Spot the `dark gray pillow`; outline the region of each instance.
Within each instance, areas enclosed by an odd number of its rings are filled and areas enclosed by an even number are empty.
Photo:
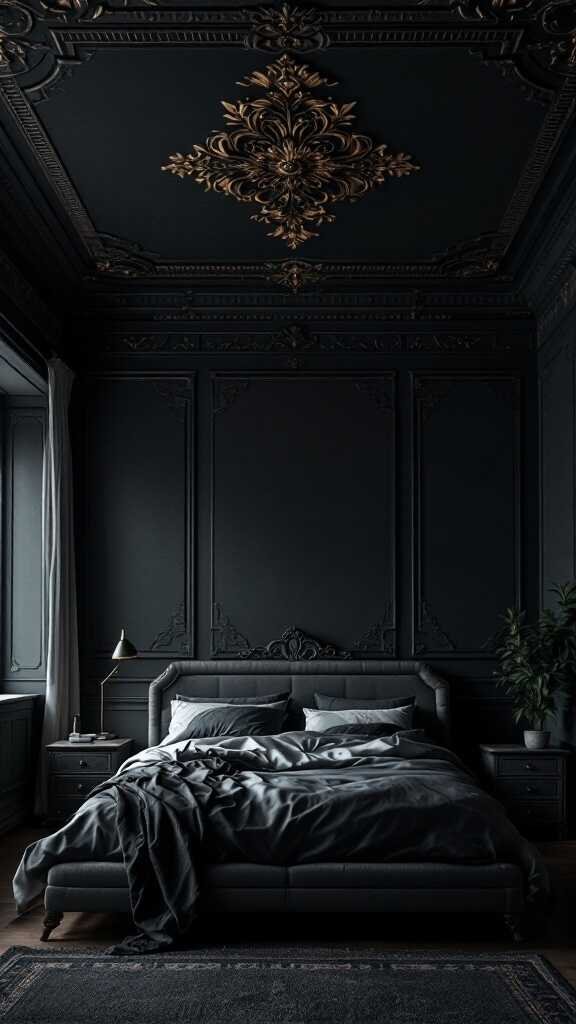
[[[316,709],[323,710],[371,709],[378,710],[410,706],[415,704],[415,697],[396,697],[372,699],[342,698],[334,697],[316,692],[314,695]]]
[[[200,702],[180,701],[171,701],[172,715],[169,732],[162,745],[189,739],[200,739],[221,736],[250,736],[273,735],[282,731],[285,714],[285,702],[261,706],[249,705],[219,706],[205,705]]]
[[[256,696],[217,697],[202,697],[183,695],[177,694],[175,699],[181,701],[185,701],[193,703],[216,703],[238,705],[248,704],[253,705],[263,705],[288,700],[290,695],[287,691],[279,694],[255,695]]]

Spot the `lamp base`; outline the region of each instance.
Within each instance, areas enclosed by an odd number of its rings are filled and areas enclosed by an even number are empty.
[[[97,741],[116,739],[117,735],[113,733],[104,731],[99,733],[95,737]]]

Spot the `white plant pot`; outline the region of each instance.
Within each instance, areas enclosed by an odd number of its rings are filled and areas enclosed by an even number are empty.
[[[524,730],[524,744],[527,749],[544,749],[549,745],[550,737],[550,732],[542,730]]]

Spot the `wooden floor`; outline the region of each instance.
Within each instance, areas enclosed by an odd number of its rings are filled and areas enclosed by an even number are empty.
[[[290,947],[312,945],[327,947],[336,951],[345,949],[474,951],[495,952],[514,948],[499,920],[484,915],[314,915],[289,915],[213,917],[212,923],[202,922],[201,942],[245,946],[247,942],[258,947],[288,943]],[[556,906],[546,935],[536,943],[514,947],[543,953],[576,988],[576,841],[546,844],[542,849],[550,869],[556,896]],[[39,908],[17,918],[12,900],[11,879],[25,846],[41,837],[45,832],[29,829],[19,829],[0,839],[0,952],[13,945],[49,948],[39,940],[43,911]],[[51,937],[50,948],[62,950],[80,950],[84,948],[105,948],[120,940],[129,930],[127,917],[123,915],[69,913]]]

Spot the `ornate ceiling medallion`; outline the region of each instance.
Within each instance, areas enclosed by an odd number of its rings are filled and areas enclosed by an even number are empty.
[[[389,153],[386,144],[375,145],[369,137],[351,130],[355,102],[339,104],[328,98],[314,96],[309,90],[333,84],[305,65],[297,64],[289,55],[285,54],[264,70],[251,73],[240,85],[266,89],[265,97],[232,102],[222,101],[229,131],[213,131],[204,144],[195,144],[190,154],[175,153],[162,168],[182,178],[189,176],[210,191],[220,192],[241,202],[258,204],[259,210],[251,216],[252,220],[273,226],[270,236],[284,240],[291,250],[319,234],[311,228],[336,220],[327,205],[344,200],[355,201],[390,177],[403,177],[421,169],[406,153]]]

